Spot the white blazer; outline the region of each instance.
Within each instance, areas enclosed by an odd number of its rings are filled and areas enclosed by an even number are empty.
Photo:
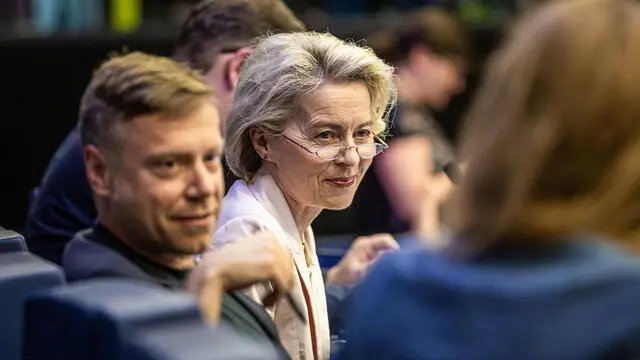
[[[295,283],[292,295],[299,303],[305,305],[304,311],[309,311],[303,290],[309,294],[314,322],[317,352],[314,358],[310,324],[305,324],[297,317],[295,312],[285,300],[281,299],[272,307],[266,309],[272,317],[278,329],[282,344],[293,360],[328,360],[330,356],[330,335],[323,278],[317,256],[314,236],[311,227],[305,230],[313,264],[308,268],[305,257],[301,238],[290,209],[283,194],[271,175],[260,170],[250,185],[240,180],[235,182],[223,200],[222,209],[213,240],[214,247],[240,239],[250,234],[265,230],[271,231],[291,253],[297,272],[294,277]],[[266,285],[257,285],[247,290],[248,295],[259,304],[267,293]]]

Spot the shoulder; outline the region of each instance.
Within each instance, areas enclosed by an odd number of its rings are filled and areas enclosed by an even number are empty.
[[[274,216],[269,211],[265,205],[257,199],[251,188],[244,181],[238,180],[233,185],[223,200],[222,207],[214,236],[214,243],[218,244],[227,242],[238,236],[244,236],[261,231],[267,230],[278,233],[283,231],[281,226]]]
[[[376,306],[390,306],[394,308],[402,308],[400,304],[409,303],[416,299],[416,292],[427,291],[429,274],[436,261],[444,261],[436,255],[422,248],[412,246],[383,256],[367,275],[360,285],[354,290],[353,301],[355,313],[359,313],[364,316],[363,321],[371,322],[365,318],[369,311],[375,312]]]
[[[79,178],[85,179],[84,174],[85,170],[79,134],[74,129],[65,139],[55,153],[48,166],[42,181],[44,185],[52,182],[55,184],[60,180],[74,180],[75,175],[83,175]]]
[[[213,246],[225,244],[256,233],[264,231],[270,231],[280,236],[283,231],[278,222],[273,219],[269,216],[248,212],[244,213],[238,212],[220,219],[216,227],[213,237]]]
[[[269,214],[265,207],[259,202],[253,194],[249,186],[243,180],[237,180],[231,187],[229,191],[222,200],[222,207],[218,224],[223,224],[233,219],[240,217],[251,217],[258,218],[267,217]]]
[[[398,348],[416,347],[423,342],[417,337],[425,331],[424,296],[436,296],[435,292],[423,287],[424,264],[437,257],[423,249],[404,249],[384,255],[362,282],[354,290],[349,299],[345,332],[347,343],[343,354],[348,358],[393,358],[390,354],[398,355]],[[391,334],[388,329],[395,329]]]
[[[600,299],[621,299],[628,296],[619,296],[624,293],[633,298],[640,296],[640,262],[634,257],[598,240],[585,239],[578,243],[566,245],[536,255],[528,254],[481,260],[457,259],[419,247],[408,248],[383,257],[363,282],[360,291],[363,295],[362,299],[377,297],[373,294],[382,294],[376,298],[389,303],[400,303],[411,304],[417,301],[435,301],[443,294],[465,294],[475,296],[503,296],[507,298],[521,294],[557,296],[579,290],[585,293],[597,294]]]
[[[398,106],[392,116],[392,120],[390,124],[389,133],[391,136],[391,140],[409,136],[422,135],[426,135],[429,133],[429,129],[425,119],[424,115],[420,109],[415,108],[408,106]]]
[[[31,216],[51,227],[52,222],[63,229],[70,228],[70,239],[77,230],[86,228],[91,226],[96,211],[93,199],[93,194],[85,173],[85,167],[82,154],[82,150],[78,134],[74,131],[70,133],[63,143],[58,149],[49,163],[37,191],[31,210]],[[85,226],[77,227],[78,222]],[[77,228],[73,228],[72,224],[76,224]]]
[[[68,244],[63,254],[62,261],[62,266],[68,281],[71,282],[87,280],[95,278],[112,277],[141,278],[140,270],[123,256],[108,247],[93,241],[93,230],[87,230],[77,234]]]
[[[271,230],[269,231],[279,230],[277,223],[270,221],[264,217],[251,214],[241,214],[227,219],[218,223],[214,234],[214,238],[218,243],[218,236],[230,233],[247,235],[262,231]]]
[[[386,287],[392,284],[410,284],[419,280],[423,276],[416,276],[419,274],[423,275],[438,263],[446,261],[436,254],[424,248],[415,246],[414,246],[388,254],[382,257],[378,263],[373,268],[363,283],[361,287],[366,290],[381,287]]]

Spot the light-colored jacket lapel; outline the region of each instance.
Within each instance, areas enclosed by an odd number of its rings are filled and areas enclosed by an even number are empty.
[[[307,309],[304,291],[308,293],[311,299],[314,320],[318,357],[314,358],[312,349],[310,325],[299,322],[289,304],[280,299],[275,310],[268,310],[274,318],[283,344],[293,360],[328,360],[330,355],[330,337],[324,285],[315,250],[315,241],[311,227],[305,230],[305,235],[313,262],[311,266],[307,266],[302,240],[287,202],[279,187],[273,178],[261,170],[250,185],[237,180],[223,200],[223,206],[214,236],[214,247],[229,242],[238,240],[258,231],[267,230],[274,233],[291,254],[297,271],[294,290],[291,295]],[[265,293],[265,287],[256,285],[246,292],[259,303]]]

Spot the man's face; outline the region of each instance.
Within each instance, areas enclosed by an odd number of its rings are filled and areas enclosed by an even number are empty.
[[[109,212],[117,220],[122,231],[144,251],[151,254],[166,255],[189,255],[201,253],[208,248],[219,212],[224,189],[220,158],[223,151],[223,140],[220,133],[220,120],[214,105],[205,102],[195,112],[180,118],[172,118],[160,115],[141,116],[128,122],[119,124],[118,133],[121,134],[119,155],[115,155],[117,162],[108,162],[109,181],[108,202],[110,207]]]
[[[239,80],[240,71],[245,59],[253,50],[253,46],[247,46],[222,52],[215,57],[212,67],[204,76],[206,83],[212,88],[215,95],[214,102],[218,111],[220,122],[220,127],[223,137],[225,134],[225,122],[234,99],[236,87]]]

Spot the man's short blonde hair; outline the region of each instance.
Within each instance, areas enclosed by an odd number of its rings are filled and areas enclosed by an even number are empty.
[[[281,135],[287,123],[298,110],[298,100],[301,95],[311,93],[327,82],[342,82],[361,81],[365,83],[370,94],[372,118],[377,120],[376,133],[381,134],[385,131],[388,117],[388,109],[395,103],[396,91],[393,82],[393,68],[377,57],[371,49],[341,40],[330,34],[311,32],[294,33],[273,35],[258,43],[254,51],[247,59],[241,72],[234,102],[226,122],[227,146],[225,150],[227,162],[233,174],[249,182],[261,166],[261,159],[254,150],[249,133],[252,127],[258,126],[272,135]]]
[[[131,120],[137,116],[159,114],[174,117],[184,116],[195,110],[206,101],[212,101],[212,94],[210,89],[205,83],[199,73],[175,62],[169,58],[150,55],[138,52],[114,57],[103,63],[95,73],[82,98],[79,117],[79,131],[83,145],[89,144],[117,149],[115,142],[118,138],[116,130],[117,123]]]

